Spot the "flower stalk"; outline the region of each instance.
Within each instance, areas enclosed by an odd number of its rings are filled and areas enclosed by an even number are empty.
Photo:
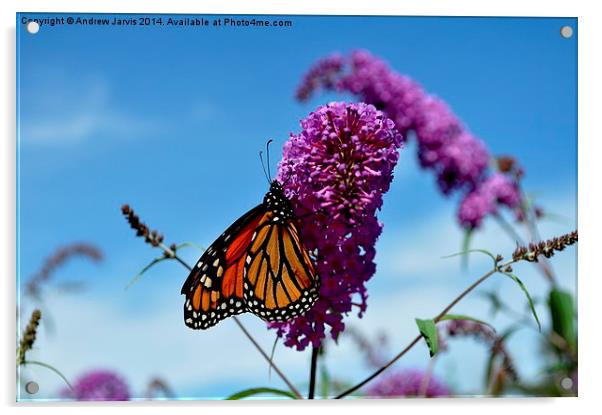
[[[315,395],[316,378],[317,370],[317,365],[320,352],[320,347],[313,347],[311,355],[310,373],[309,390],[308,395],[308,399],[314,399]]]
[[[575,231],[565,235],[535,244],[530,244],[528,248],[519,246],[515,251],[512,259],[502,263],[503,258],[498,255],[495,261],[494,267],[479,278],[472,284],[462,292],[450,303],[433,319],[435,323],[439,322],[448,312],[470,293],[490,277],[498,272],[507,273],[507,269],[513,264],[522,261],[526,261],[533,262],[537,261],[539,256],[551,257],[556,253],[577,242],[579,234]],[[336,396],[335,399],[341,399],[354,392],[375,378],[390,367],[422,340],[422,335],[418,335],[404,348],[396,355],[386,363],[362,381]]]
[[[149,231],[148,226],[142,222],[129,205],[125,204],[120,208],[123,214],[130,225],[136,232],[137,236],[145,238],[145,242],[156,248],[160,248],[163,252],[166,258],[170,258],[175,260],[190,271],[192,267],[177,255],[175,243],[167,247],[163,242],[164,238],[157,230]],[[298,390],[288,379],[284,374],[257,342],[236,316],[232,316],[234,321],[248,339],[294,394],[301,400],[302,396]]]

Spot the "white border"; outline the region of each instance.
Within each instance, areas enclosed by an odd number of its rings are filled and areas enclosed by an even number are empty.
[[[419,413],[505,414],[509,411],[557,413],[578,412],[589,413],[600,393],[598,389],[602,372],[600,365],[600,302],[602,272],[595,270],[596,247],[600,244],[594,237],[600,229],[599,215],[602,210],[599,191],[601,127],[601,76],[600,41],[602,37],[602,26],[593,1],[521,0],[488,1],[468,0],[426,0],[406,1],[378,0],[362,1],[352,0],[254,1],[234,0],[193,2],[189,0],[158,1],[112,0],[61,1],[26,0],[18,1],[1,1],[2,36],[0,65],[3,97],[0,101],[3,130],[0,191],[3,197],[0,248],[4,273],[0,274],[3,282],[2,355],[4,362],[0,386],[6,413],[106,413],[108,407],[115,413],[142,413],[146,414],[188,413],[197,415],[211,411],[234,413],[262,413],[266,411],[284,411],[288,414],[305,414],[309,411],[340,411],[363,414],[373,406],[386,413]],[[160,13],[288,14],[409,15],[502,16],[567,16],[579,18],[579,227],[581,239],[579,243],[579,308],[580,348],[579,399],[464,399],[436,401],[376,401],[291,403],[273,402],[235,402],[227,403],[167,402],[97,405],[15,405],[14,365],[15,304],[15,40],[15,15],[17,11]]]

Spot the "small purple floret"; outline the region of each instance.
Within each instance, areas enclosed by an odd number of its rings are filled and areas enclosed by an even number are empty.
[[[64,398],[82,401],[124,401],[129,400],[130,395],[128,386],[122,378],[114,372],[105,370],[90,371],[79,378],[74,382],[72,390],[65,390],[61,393]]]
[[[409,397],[426,397],[430,398],[439,397],[446,397],[450,395],[448,387],[435,377],[420,370],[410,369],[411,370],[398,371],[381,377],[377,380],[366,391],[366,395],[370,397],[382,398]]]
[[[504,205],[510,208],[516,208],[520,203],[520,196],[516,183],[507,176],[499,173],[496,173],[485,180],[475,189],[472,192],[468,193],[461,203],[458,213],[458,218],[461,224],[467,228],[475,228],[479,227],[486,216],[497,213],[499,205]]]

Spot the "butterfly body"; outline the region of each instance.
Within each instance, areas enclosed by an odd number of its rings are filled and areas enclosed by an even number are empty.
[[[292,207],[279,182],[273,181],[261,204],[250,210],[236,221],[206,250],[192,270],[181,291],[186,297],[184,308],[184,319],[187,326],[194,329],[206,329],[216,324],[222,319],[248,311],[267,321],[285,321],[304,313],[314,304],[318,296],[319,282],[312,260],[302,243]]]

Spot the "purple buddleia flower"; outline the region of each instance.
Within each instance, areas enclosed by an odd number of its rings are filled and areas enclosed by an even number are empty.
[[[489,157],[486,149],[482,141],[476,139],[467,132],[462,132],[456,138],[440,148],[438,152],[437,162],[433,169],[437,171],[438,182],[440,189],[446,194],[459,187],[472,188],[477,185],[479,181],[482,177],[489,161]]]
[[[504,205],[510,208],[516,208],[520,203],[520,196],[516,183],[504,174],[496,173],[480,183],[478,187],[466,195],[460,205],[458,213],[458,219],[463,226],[470,229],[479,227],[482,221],[486,216],[497,212],[498,206]]]
[[[64,390],[61,395],[65,398],[81,401],[122,401],[129,400],[130,396],[128,385],[124,381],[119,375],[111,371],[105,370],[89,371],[75,381],[71,390]]]
[[[302,132],[291,136],[284,146],[283,158],[279,165],[278,177],[302,222],[302,235],[304,246],[314,254],[317,272],[321,281],[319,298],[313,308],[303,315],[285,323],[271,323],[269,327],[276,328],[287,346],[303,350],[310,344],[318,348],[328,331],[334,340],[344,329],[343,317],[352,311],[352,303],[358,306],[360,318],[366,307],[367,294],[365,284],[375,272],[375,244],[383,225],[377,221],[376,212],[382,205],[382,196],[389,188],[402,143],[402,137],[395,128],[394,123],[372,105],[362,104],[332,103],[318,108],[301,122]]]
[[[479,191],[473,191],[464,198],[460,204],[458,214],[458,218],[462,226],[469,229],[479,228],[484,218],[495,211],[495,207],[491,198]]]
[[[385,365],[387,361],[385,353],[388,343],[388,338],[383,332],[375,339],[371,339],[352,325],[346,328],[346,336],[352,340],[363,354],[366,362],[369,366],[377,368]]]
[[[448,397],[450,392],[447,386],[431,374],[415,369],[411,369],[391,373],[382,376],[371,385],[366,391],[366,395],[370,397],[383,398],[410,397],[426,397],[430,398],[439,397]]]
[[[416,111],[420,106],[425,94],[421,87],[409,78],[390,70],[387,64],[381,60],[375,58],[367,52],[359,50],[352,53],[350,57],[349,70],[342,75],[336,84],[331,83],[340,91],[346,91],[359,96],[362,101],[373,105],[387,114],[395,123],[397,128],[404,136],[409,129],[414,128],[419,115]],[[325,89],[330,86],[324,85]]]
[[[296,93],[297,99],[302,101],[307,99],[315,90],[321,87],[333,88],[336,77],[342,68],[344,61],[343,56],[339,54],[333,54],[317,62],[305,76],[302,83],[298,88]]]
[[[460,121],[451,111],[443,101],[426,93],[416,82],[391,70],[385,62],[364,51],[354,51],[347,60],[338,54],[322,59],[310,69],[299,89],[303,94],[297,93],[298,98],[306,99],[314,92],[321,88],[353,93],[362,101],[373,105],[394,121],[399,132],[405,137],[411,129],[415,134],[418,146],[418,157],[423,168],[433,170],[437,177],[437,182],[444,195],[458,189],[472,189],[484,175],[489,159],[489,154],[484,144],[467,131]]]

